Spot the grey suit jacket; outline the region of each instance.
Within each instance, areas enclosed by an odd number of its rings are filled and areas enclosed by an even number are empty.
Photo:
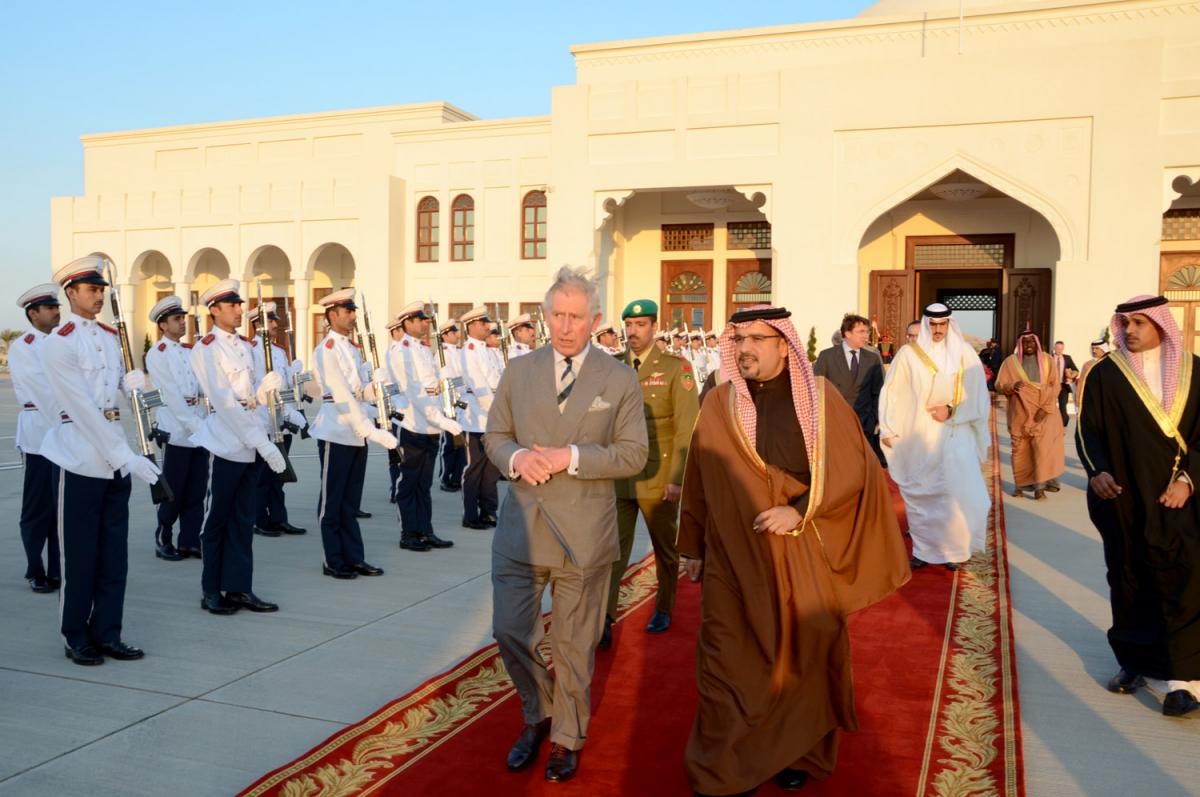
[[[525,356],[511,360],[501,380],[489,414],[484,443],[489,458],[505,474],[513,454],[523,448],[576,445],[579,453],[577,475],[559,472],[543,485],[533,485],[519,479],[513,481],[501,509],[493,542],[493,551],[510,559],[538,566],[591,568],[610,564],[619,558],[614,480],[638,475],[647,461],[648,447],[641,388],[634,370],[593,347],[586,357],[563,413],[557,407],[553,349],[546,345]]]

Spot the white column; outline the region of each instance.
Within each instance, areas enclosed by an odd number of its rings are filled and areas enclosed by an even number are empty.
[[[316,342],[311,340],[310,289],[310,280],[306,278],[293,279],[295,313],[292,322],[294,327],[297,353],[293,353],[293,357],[301,360],[307,368],[311,367],[311,354]]]

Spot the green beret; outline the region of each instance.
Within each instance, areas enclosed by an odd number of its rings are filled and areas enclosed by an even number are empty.
[[[631,302],[626,306],[621,315],[622,320],[634,317],[652,317],[657,319],[658,313],[658,304],[652,300],[646,299],[639,299]]]

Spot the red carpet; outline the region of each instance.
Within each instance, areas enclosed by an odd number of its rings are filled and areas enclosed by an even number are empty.
[[[699,585],[683,581],[670,633],[652,637],[642,631],[651,613],[654,581],[651,557],[631,567],[622,592],[622,606],[613,651],[599,653],[593,688],[594,716],[577,779],[562,785],[544,782],[541,763],[520,774],[507,773],[502,761],[521,724],[518,702],[493,645],[482,650],[453,669],[328,740],[298,760],[263,777],[243,794],[306,797],[354,795],[649,795],[659,797],[691,794],[681,764],[696,704],[694,648],[699,621]],[[897,595],[853,617],[850,625],[860,732],[842,735],[838,769],[828,781],[809,783],[804,795],[1024,795],[1003,529],[1003,508],[993,512],[989,549],[956,574],[934,566],[921,569]],[[989,487],[999,497],[999,466],[994,447]],[[771,783],[758,791],[762,795],[784,794]]]

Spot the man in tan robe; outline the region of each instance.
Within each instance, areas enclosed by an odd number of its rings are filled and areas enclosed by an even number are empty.
[[[702,616],[697,655],[699,706],[686,750],[686,772],[697,795],[728,795],[748,792],[773,777],[783,789],[801,789],[809,776],[828,777],[835,767],[838,729],[856,729],[847,616],[886,597],[910,578],[907,556],[881,466],[851,409],[836,390],[814,375],[786,309],[759,306],[735,313],[720,340],[722,371],[730,380],[714,388],[702,408],[686,465],[678,546],[691,578],[703,577]]]
[[[995,382],[995,391],[1008,397],[1006,417],[1012,442],[1012,466],[1015,486],[1013,497],[1024,498],[1026,489],[1033,489],[1035,499],[1044,499],[1046,491],[1059,492],[1058,478],[1065,470],[1063,424],[1054,421],[1058,418],[1058,396],[1060,389],[1060,378],[1054,357],[1043,352],[1038,337],[1029,329],[1018,339],[1016,351],[1003,361]]]

